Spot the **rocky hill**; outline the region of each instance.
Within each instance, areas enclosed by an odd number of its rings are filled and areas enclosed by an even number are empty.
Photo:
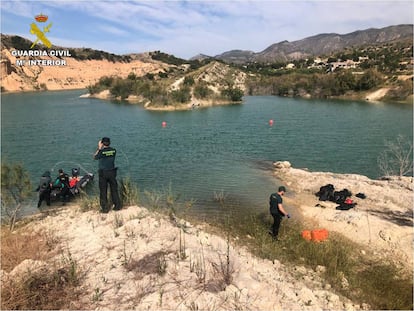
[[[256,62],[284,62],[292,60],[323,55],[328,55],[334,52],[340,51],[346,48],[380,44],[391,42],[407,40],[413,40],[413,25],[396,25],[378,29],[373,28],[365,30],[360,30],[343,35],[334,33],[320,34],[292,42],[284,41],[274,44],[262,51],[257,53],[250,51],[242,51],[238,50],[225,52],[214,57],[227,62],[237,63]]]
[[[204,65],[198,68],[193,68],[190,64],[172,65],[168,71],[161,71],[157,74],[147,74],[141,77],[130,75],[125,78],[104,77],[97,83],[88,88],[89,94],[84,96],[106,99],[129,100],[127,101],[143,104],[145,108],[153,110],[183,110],[227,104],[231,104],[235,102],[240,102],[243,95],[246,91],[246,73],[232,66],[216,61],[211,61]]]
[[[95,83],[103,76],[114,76],[125,77],[132,72],[137,76],[142,76],[148,73],[157,73],[169,67],[169,65],[155,61],[144,55],[121,56],[101,51],[84,48],[79,48],[73,49],[53,46],[49,51],[39,49],[30,51],[40,53],[43,56],[13,55],[12,51],[18,50],[23,51],[29,51],[31,43],[29,40],[16,36],[11,36],[1,35],[2,44],[0,74],[1,90],[13,92],[25,91],[46,90],[83,89]],[[64,52],[65,56],[58,56],[52,55],[51,51],[59,51]],[[45,62],[37,64],[29,64],[29,60]],[[25,61],[24,66],[18,61]]]

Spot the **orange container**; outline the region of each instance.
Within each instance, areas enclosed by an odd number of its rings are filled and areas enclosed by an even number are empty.
[[[325,241],[328,237],[328,231],[325,229],[316,229],[311,231],[311,239],[316,242],[318,242]]]
[[[311,235],[311,231],[309,230],[303,230],[302,233],[302,237],[306,240],[310,240],[312,239]]]

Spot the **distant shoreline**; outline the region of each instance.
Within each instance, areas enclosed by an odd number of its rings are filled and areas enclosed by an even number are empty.
[[[82,98],[93,98],[105,100],[110,100],[125,101],[131,104],[137,104],[143,106],[146,110],[155,111],[181,111],[199,109],[203,109],[216,106],[230,105],[241,104],[243,101],[237,102],[232,102],[228,100],[202,100],[198,99],[190,101],[189,103],[172,105],[158,106],[151,106],[150,101],[146,101],[145,99],[138,96],[130,96],[124,99],[114,97],[110,94],[109,90],[105,90],[97,94],[92,94],[88,93],[80,96]]]
[[[356,101],[360,102],[375,103],[397,104],[412,105],[414,96],[410,95],[405,101],[389,101],[379,100],[373,97],[368,96],[365,92],[364,94],[356,94],[349,96],[339,96],[321,99],[310,97],[290,97],[295,98],[309,100],[313,100],[317,99],[322,101],[331,100]],[[182,111],[196,109],[200,109],[218,106],[239,104],[243,102],[215,101],[206,101],[196,100],[203,104],[199,106],[192,106],[192,103],[185,104],[174,106],[171,105],[166,107],[145,107],[145,109],[153,111]],[[48,92],[80,91],[83,90],[87,92],[87,88],[66,88],[68,89],[50,90],[31,90],[9,91],[1,91],[1,94],[37,93]],[[98,96],[94,94],[85,93],[79,96],[82,98],[92,98],[106,100],[114,100],[125,101],[131,104],[137,104],[145,106],[145,103],[141,103],[135,99],[123,99],[107,97]],[[271,96],[285,98],[287,97],[272,95],[259,95],[244,95],[247,96]],[[378,90],[375,91],[368,94],[368,95],[377,92]]]

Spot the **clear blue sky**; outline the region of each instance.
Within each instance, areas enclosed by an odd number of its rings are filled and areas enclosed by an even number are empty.
[[[189,58],[200,53],[213,56],[232,49],[239,49],[260,52],[272,44],[285,40],[292,41],[322,33],[337,33],[342,34],[369,28],[380,28],[392,25],[413,23],[413,1],[334,1],[263,1],[259,0],[247,1],[204,1],[200,0],[184,1],[158,1],[154,0],[140,1],[39,1],[13,1],[1,0],[1,33],[6,34],[17,34],[33,41],[37,38],[30,33],[30,26],[36,14],[43,13],[49,16],[49,22],[53,24],[47,36],[53,44],[68,47],[88,47],[118,54],[135,53],[158,50],[184,58]]]

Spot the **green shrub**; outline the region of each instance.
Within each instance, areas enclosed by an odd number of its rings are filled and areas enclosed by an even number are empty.
[[[132,81],[128,79],[123,80],[121,79],[116,79],[110,88],[110,93],[116,97],[121,97],[119,98],[123,99],[127,98],[132,92],[133,88],[133,81]]]
[[[139,203],[139,191],[137,186],[133,183],[129,177],[121,179],[121,189],[120,194],[121,200],[124,206],[135,205]]]
[[[368,90],[378,86],[379,85],[383,82],[383,78],[381,74],[377,71],[373,69],[368,69],[362,76],[358,81],[357,84],[356,89],[359,90]]]
[[[28,173],[22,164],[15,164],[1,163],[1,209],[2,213],[1,218],[2,222],[5,221],[10,225],[10,231],[14,229],[15,222],[19,219],[21,210],[26,199],[28,199],[31,193],[32,189],[30,178]]]
[[[190,86],[194,85],[195,82],[193,77],[189,76],[187,76],[184,78],[183,85],[186,86]]]
[[[108,88],[111,87],[114,80],[114,77],[106,76],[104,76],[99,79],[98,84],[102,85],[103,86]]]
[[[193,93],[195,98],[201,99],[205,99],[212,95],[213,91],[207,87],[206,83],[197,83],[194,88]]]
[[[60,264],[57,263],[47,271],[28,272],[20,278],[9,279],[2,283],[1,290],[1,304],[2,310],[48,310],[73,309],[73,302],[78,300],[80,295],[79,286],[82,277],[77,263],[70,254],[63,256]]]
[[[232,102],[236,102],[241,101],[244,94],[242,90],[239,88],[230,88],[222,91],[222,95],[227,98],[231,100]]]
[[[80,208],[81,212],[87,212],[93,210],[98,211],[100,210],[100,206],[99,197],[97,196],[90,196],[86,194],[82,194],[80,200]]]
[[[178,90],[175,90],[170,93],[171,97],[174,102],[182,103],[186,103],[190,101],[191,99],[191,92],[190,88],[186,87],[184,87]]]

